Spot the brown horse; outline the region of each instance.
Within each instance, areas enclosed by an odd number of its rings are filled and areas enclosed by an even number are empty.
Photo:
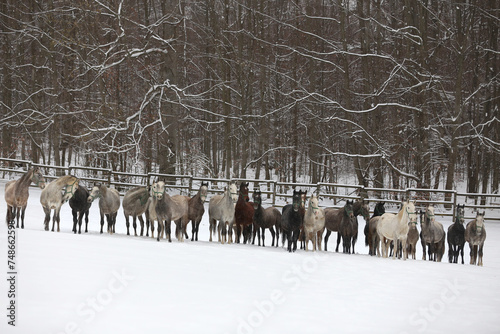
[[[258,244],[260,247],[260,235],[259,228],[262,232],[262,246],[265,247],[264,241],[265,239],[265,229],[268,228],[272,236],[272,246],[274,246],[275,240],[275,235],[279,235],[279,228],[281,221],[281,213],[275,207],[271,207],[264,209],[261,204],[262,204],[261,191],[257,190],[253,193],[254,219],[254,224],[253,239],[252,244],[254,244],[256,235],[258,234]],[[276,248],[278,245],[278,241],[276,238]],[[274,228],[276,228],[276,233],[274,229]]]
[[[235,211],[236,238],[236,242],[240,244],[240,236],[243,232],[246,227],[253,224],[254,211],[255,211],[252,203],[249,203],[248,188],[249,183],[245,183],[241,182],[240,187],[238,201],[236,202]],[[245,238],[243,242],[246,242]]]
[[[27,171],[20,179],[9,181],[5,186],[5,200],[7,204],[7,211],[6,220],[7,224],[13,223],[16,217],[17,222],[16,227],[19,228],[19,221],[21,218],[21,228],[24,228],[24,222],[25,212],[29,195],[29,187],[32,182],[41,189],[44,189],[45,185],[45,180],[38,166]]]
[[[198,241],[198,234],[199,228],[204,212],[205,212],[204,203],[207,197],[208,191],[208,183],[204,183],[202,182],[199,190],[196,195],[189,200],[188,217],[192,224],[192,236],[191,241]],[[185,230],[184,230],[187,240],[189,238]]]
[[[412,259],[416,260],[416,245],[419,239],[419,233],[417,227],[417,221],[410,223],[409,228],[407,240],[407,259],[411,253]]]

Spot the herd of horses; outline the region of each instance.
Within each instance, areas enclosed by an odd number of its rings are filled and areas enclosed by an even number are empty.
[[[275,207],[263,208],[262,203],[262,192],[255,190],[250,202],[248,183],[242,182],[238,187],[234,182],[225,188],[223,194],[211,197],[209,203],[209,241],[212,242],[216,234],[220,243],[254,243],[257,236],[259,245],[265,246],[265,229],[269,230],[272,236],[271,246],[278,247],[279,236],[282,235],[282,246],[290,252],[296,252],[298,241],[301,248],[307,251],[311,242],[313,251],[322,250],[322,241],[324,233],[324,248],[326,252],[330,233],[337,232],[336,253],[342,241],[342,253],[354,254],[358,233],[358,215],[362,216],[366,223],[364,230],[365,240],[370,255],[389,257],[389,250],[394,258],[416,258],[416,244],[420,238],[423,251],[423,260],[442,261],[447,240],[449,262],[458,264],[460,255],[463,264],[464,244],[468,241],[470,248],[470,263],[482,266],[483,248],[486,235],[483,211],[465,226],[464,215],[465,205],[457,205],[455,219],[446,234],[442,224],[435,220],[434,207],[430,205],[417,212],[414,202],[405,201],[397,214],[385,212],[384,202],[376,203],[373,215],[369,216],[369,205],[363,200],[353,201],[347,200],[342,208],[320,208],[318,196],[312,195],[307,201],[307,191],[293,190],[292,203],[284,206],[281,212]],[[19,179],[5,184],[5,198],[7,205],[6,223],[24,227],[24,217],[29,195],[29,187],[32,183],[42,189],[40,200],[45,214],[44,227],[48,232],[52,209],[52,230],[60,231],[60,211],[63,204],[69,201],[73,217],[73,233],[80,233],[84,218],[87,233],[89,210],[94,200],[98,199],[100,214],[101,234],[106,220],[108,233],[115,233],[116,218],[120,203],[120,195],[117,190],[98,184],[89,189],[79,184],[80,180],[72,175],[63,176],[47,184],[39,168],[35,167],[27,172]],[[208,183],[202,183],[195,196],[168,195],[164,181],[156,181],[149,187],[134,187],[125,194],[122,203],[128,235],[130,235],[130,216],[135,236],[139,235],[137,231],[137,219],[141,223],[140,235],[155,236],[155,220],[157,224],[156,240],[165,238],[171,243],[171,222],[174,221],[176,238],[180,241],[188,240],[187,227],[191,221],[191,241],[197,241],[200,223],[205,212],[204,203],[207,198]],[[420,219],[421,232],[416,229]]]

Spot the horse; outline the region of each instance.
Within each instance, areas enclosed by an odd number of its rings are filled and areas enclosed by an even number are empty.
[[[209,202],[209,228],[210,234],[209,241],[212,242],[212,234],[216,234],[216,228],[218,231],[218,240],[223,244],[228,241],[227,236],[229,232],[229,243],[232,243],[232,225],[234,222],[234,209],[235,203],[234,198],[237,194],[237,189],[235,184],[231,183],[229,187],[225,187],[223,195],[217,195],[211,198]],[[218,228],[217,225],[217,221],[219,221]]]
[[[416,245],[419,239],[419,233],[417,227],[418,222],[416,221],[411,223],[410,222],[407,238],[407,248],[406,257],[407,259],[410,253],[412,257],[412,259],[416,260]]]
[[[417,219],[417,215],[415,211],[415,206],[413,202],[407,201],[403,203],[402,209],[397,214],[389,213],[385,213],[381,216],[377,225],[377,233],[382,244],[382,257],[387,258],[388,256],[389,240],[393,240],[396,248],[393,257],[394,260],[397,253],[398,253],[399,241],[401,241],[401,245],[404,252],[403,260],[406,260],[407,254],[406,244],[409,227],[409,224],[414,223]]]
[[[60,232],[60,212],[61,206],[69,200],[75,193],[79,186],[79,180],[77,177],[70,175],[65,175],[47,184],[40,195],[40,202],[43,208],[45,214],[44,225],[44,229],[48,232],[51,210],[54,210],[52,229],[53,233],[55,224],[57,221],[57,232]]]
[[[178,221],[182,225],[177,225],[176,234],[176,238],[181,242],[185,241],[181,226],[187,225],[188,219],[188,201],[185,196],[178,195],[174,196],[171,196],[166,192],[165,181],[159,181],[154,183],[151,189],[153,197],[150,203],[149,212],[149,217],[158,221],[158,229],[157,242],[166,234],[169,242],[171,242],[171,220]],[[153,238],[154,224],[151,223],[152,233]]]
[[[223,244],[228,241],[232,243],[232,226],[234,222],[234,210],[235,204],[238,198],[237,187],[235,183],[230,183],[228,187],[225,187],[223,195],[217,195],[212,197],[209,202],[209,228],[210,234],[209,241],[212,242],[212,234],[216,234],[216,228],[218,231],[218,240]],[[219,225],[217,229],[217,221],[219,221]],[[229,241],[226,235],[229,234]]]
[[[195,196],[189,200],[188,209],[188,218],[192,223],[192,236],[191,241],[198,241],[198,234],[199,228],[204,212],[205,212],[204,203],[207,197],[208,191],[208,183],[203,183],[202,181],[200,188]],[[186,233],[186,238],[190,239],[189,238]]]
[[[249,183],[243,183],[243,181],[240,185],[238,201],[236,203],[234,217],[234,222],[236,226],[236,243],[240,243],[240,235],[243,234],[245,228],[253,224],[253,218],[255,210],[252,203],[249,203],[248,188]],[[244,235],[243,243],[246,243],[247,239]]]
[[[107,223],[107,230],[109,234],[115,233],[115,226],[116,222],[117,212],[120,206],[120,195],[118,191],[113,188],[109,188],[102,184],[97,184],[93,186],[93,187],[87,199],[88,202],[91,203],[97,198],[99,198],[100,222],[101,227],[100,231],[101,235],[103,232],[104,218],[106,215]]]
[[[134,235],[138,237],[137,230],[137,220],[138,218],[141,226],[140,236],[143,236],[144,232],[144,221],[142,216],[146,211],[148,206],[149,198],[149,191],[147,187],[134,187],[127,191],[123,199],[122,205],[125,218],[126,222],[127,231],[127,235],[131,235],[129,230],[130,226],[129,217],[132,216],[132,220],[134,231]],[[146,236],[148,236],[149,225],[147,221],[146,228]]]
[[[7,204],[7,212],[6,219],[7,225],[14,222],[16,217],[17,222],[16,227],[19,228],[19,221],[21,218],[21,228],[24,229],[24,222],[25,212],[29,195],[29,187],[32,182],[41,189],[45,189],[45,180],[38,166],[34,168],[30,169],[19,179],[10,181],[6,183],[4,196]]]
[[[435,222],[434,207],[430,204],[426,209],[425,214],[424,212],[423,216],[421,211],[421,230],[420,234],[421,242],[423,249],[423,255],[422,259],[426,261],[426,246],[428,249],[429,261],[434,261],[441,262],[444,253],[445,241],[445,232],[442,224],[436,221]]]
[[[345,206],[344,204],[342,219],[340,220],[338,233],[337,244],[337,249],[341,238],[343,242],[343,253],[351,254],[351,241],[352,239],[353,254],[354,252],[354,247],[356,240],[357,236],[358,224],[354,214],[353,205],[354,205],[353,201],[347,200]]]
[[[303,218],[305,213],[304,202],[304,197],[306,196],[307,192],[293,190],[292,200],[292,204],[287,205],[282,209],[281,226],[282,231],[283,235],[282,241],[284,245],[285,239],[285,233],[288,243],[287,250],[290,252],[295,252],[297,248],[297,242],[300,232],[301,227],[303,223]]]
[[[380,242],[378,235],[376,231],[376,227],[379,219],[385,212],[385,202],[380,202],[375,205],[374,212],[371,218],[366,222],[364,230],[365,238],[365,245],[369,247],[369,255],[373,256],[376,255],[380,256],[380,250],[379,246]]]
[[[72,210],[73,222],[73,231],[76,235],[77,231],[77,223],[78,225],[78,234],[81,234],[82,221],[85,216],[85,233],[89,232],[88,231],[89,211],[92,203],[87,202],[88,195],[89,197],[89,192],[87,188],[83,186],[79,186],[72,197],[69,199],[69,204]]]
[[[484,218],[485,212],[481,213],[478,212],[475,219],[469,222],[466,227],[465,234],[465,240],[469,243],[470,251],[470,264],[473,265],[477,264],[479,266],[483,266],[483,250],[484,242],[486,238],[486,232],[484,224]]]
[[[318,235],[318,231],[323,231],[325,226],[325,217],[324,210],[318,206],[318,198],[313,194],[309,200],[307,211],[306,209],[304,217],[303,229],[305,240],[305,250],[308,251],[308,245],[310,240],[313,245],[313,251],[316,251],[316,247],[321,252],[321,239],[322,235]]]
[[[464,264],[464,257],[465,231],[464,223],[465,211],[465,205],[461,205],[459,204],[456,209],[455,222],[449,226],[447,235],[448,249],[448,255],[449,263],[458,263],[458,258],[461,254],[462,264]]]
[[[281,213],[275,207],[271,207],[264,209],[262,206],[261,190],[257,190],[253,192],[252,200],[253,198],[254,215],[253,219],[254,223],[253,239],[252,244],[254,244],[257,232],[259,235],[258,244],[260,247],[260,237],[259,228],[262,232],[262,246],[265,247],[265,229],[268,228],[272,236],[272,246],[274,246],[275,240],[275,235],[279,235],[279,227],[281,220]],[[278,245],[278,241],[276,238],[276,248]],[[274,229],[274,228],[276,228],[276,233]]]

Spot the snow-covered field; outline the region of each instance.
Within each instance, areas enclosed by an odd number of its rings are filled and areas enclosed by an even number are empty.
[[[469,266],[468,244],[465,248],[465,265],[448,264],[447,257],[443,263],[421,262],[422,250],[419,243],[417,251],[418,260],[401,261],[367,256],[363,233],[364,221],[361,217],[355,256],[330,252],[312,252],[298,251],[292,254],[278,248],[208,242],[208,212],[206,212],[200,228],[200,242],[155,241],[150,238],[126,236],[125,221],[120,208],[115,235],[99,234],[99,215],[97,202],[91,207],[89,233],[78,235],[72,234],[72,216],[68,203],[62,207],[61,233],[43,231],[43,211],[39,202],[40,189],[31,188],[24,230],[17,230],[16,328],[8,325],[9,300],[7,231],[6,224],[0,224],[0,257],[5,278],[0,283],[2,317],[0,333],[149,333],[162,331],[168,333],[432,333],[498,333],[500,329],[500,224],[486,223],[487,236],[484,252],[484,267]],[[5,220],[4,181],[0,181],[0,217]],[[329,245],[332,250],[337,236],[332,235]],[[451,221],[441,220],[446,230]],[[268,235],[265,242],[269,246],[272,238]]]

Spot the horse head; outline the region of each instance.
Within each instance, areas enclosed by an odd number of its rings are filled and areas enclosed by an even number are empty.
[[[482,213],[478,212],[477,211],[476,220],[476,224],[477,232],[480,233],[484,225],[484,220],[485,212],[483,211]]]
[[[153,185],[151,187],[151,196],[156,199],[159,200],[161,200],[162,199],[165,192],[165,185],[164,181],[160,181],[153,183]]]
[[[314,214],[318,214],[317,213],[319,209],[319,204],[318,197],[315,197],[317,196],[313,194],[310,199],[309,202],[308,206],[310,207]]]
[[[408,216],[408,223],[410,226],[413,222],[413,224],[417,224],[418,218],[417,212],[416,211],[414,202],[408,201],[405,205],[406,209],[406,213]]]
[[[296,191],[294,188],[292,198],[292,205],[293,211],[298,212],[302,202],[302,191]]]
[[[262,201],[261,196],[261,191],[259,190],[255,190],[252,197],[253,201],[253,206],[256,211],[261,205]]]
[[[244,183],[243,181],[240,185],[239,196],[241,196],[247,203],[249,200],[249,195],[248,197],[249,188],[248,190],[249,183]]]
[[[93,186],[89,195],[87,199],[88,204],[89,203],[92,203],[95,199],[100,197],[100,189],[101,185],[100,183]]]
[[[208,183],[209,182],[205,183],[202,182],[199,192],[200,194],[200,198],[202,202],[205,202],[206,199],[208,194]]]
[[[300,197],[301,195],[301,203],[300,207],[303,208],[305,208],[305,205],[307,197],[307,189],[305,192],[299,191],[301,193]]]
[[[344,214],[350,218],[350,219],[354,218],[353,207],[353,202],[348,200],[347,200],[345,205],[344,206]]]
[[[33,183],[41,189],[44,189],[46,184],[45,179],[39,167],[36,167],[33,172],[32,179],[31,179]]]
[[[457,207],[456,213],[456,217],[455,218],[458,223],[463,224],[464,224],[465,220],[465,204],[461,205],[459,204]]]
[[[380,202],[376,204],[374,211],[374,215],[376,216],[380,216],[384,214],[385,212],[385,206],[384,208],[385,202]]]
[[[238,193],[236,184],[232,182],[233,183],[230,183],[228,190],[229,190],[231,198],[232,198],[233,203],[236,203],[238,199]]]
[[[435,220],[434,208],[433,205],[428,205],[428,206],[425,212],[425,216],[426,222],[434,222]]]
[[[365,202],[364,198],[363,198],[360,203],[361,205],[361,214],[365,220],[367,222],[368,222],[370,218],[369,214],[369,207],[368,203]]]

